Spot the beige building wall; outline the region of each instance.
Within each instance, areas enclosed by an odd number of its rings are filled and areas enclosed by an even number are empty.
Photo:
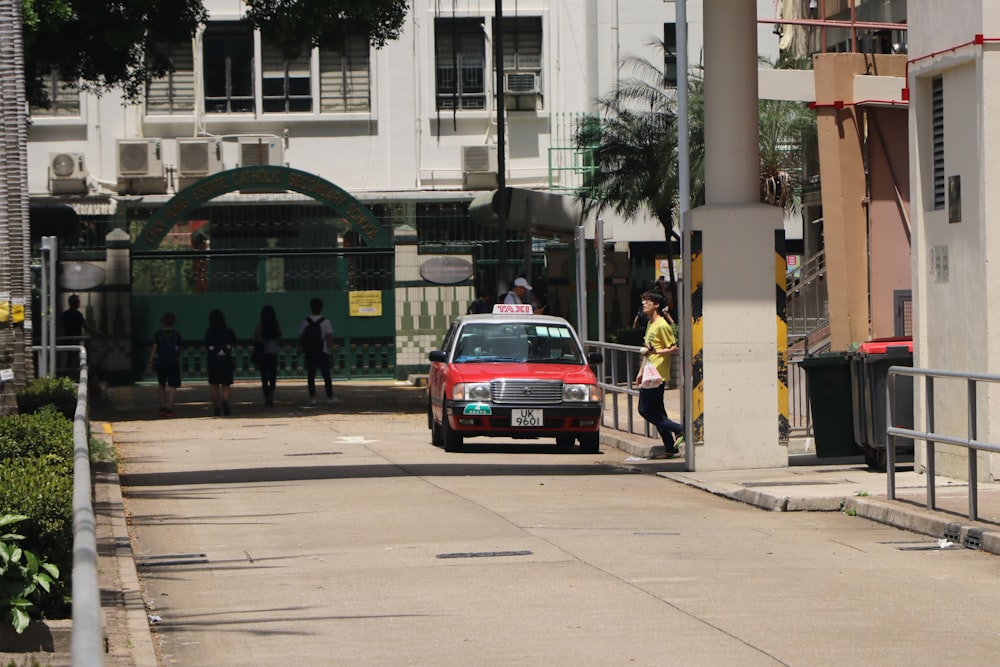
[[[892,105],[900,96],[905,67],[906,56],[852,54],[817,54],[814,58],[817,119],[832,349],[847,350],[850,344],[893,335],[892,292],[909,287],[908,194],[905,189],[907,181],[905,111],[891,111]],[[873,156],[878,169],[873,174],[877,187],[869,192],[866,164]]]

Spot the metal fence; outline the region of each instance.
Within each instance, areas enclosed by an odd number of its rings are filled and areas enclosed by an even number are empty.
[[[598,374],[598,382],[605,394],[605,410],[602,419],[602,426],[616,430],[653,438],[652,430],[648,422],[643,419],[636,419],[639,393],[638,388],[634,388],[632,383],[638,371],[640,357],[635,346],[588,340],[585,344],[587,352],[599,352],[605,357]]]
[[[1000,383],[1000,375],[892,366],[887,371],[886,430],[889,440],[887,448],[887,496],[891,501],[896,497],[895,474],[895,437],[904,437],[926,442],[926,505],[928,509],[936,509],[935,486],[935,443],[942,443],[967,449],[968,469],[968,518],[973,521],[978,520],[978,470],[977,451],[1000,453],[1000,444],[978,440],[978,408],[977,391],[979,383]],[[935,415],[935,379],[956,380],[966,385],[966,436],[962,437],[936,432]],[[892,426],[892,418],[896,396],[895,385],[896,378],[901,375],[924,379],[924,397],[925,431]]]

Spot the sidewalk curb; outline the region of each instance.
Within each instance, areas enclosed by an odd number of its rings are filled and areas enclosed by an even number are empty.
[[[113,463],[95,477],[95,494],[106,503],[107,524],[103,534],[98,534],[99,550],[105,563],[102,567],[114,568],[120,588],[116,593],[121,596],[119,606],[124,608],[128,643],[128,652],[135,667],[158,667],[158,662],[143,596],[141,590],[129,533],[117,465]],[[113,434],[107,432],[99,435],[113,440]]]
[[[661,472],[656,475],[715,495],[770,511],[786,512],[793,511],[843,511],[856,516],[911,532],[949,541],[958,546],[1000,555],[1000,529],[964,523],[953,515],[936,512],[924,508],[912,507],[900,501],[892,501],[852,495],[843,496],[839,495],[811,497],[782,496],[734,484],[705,482],[694,478],[685,473]]]

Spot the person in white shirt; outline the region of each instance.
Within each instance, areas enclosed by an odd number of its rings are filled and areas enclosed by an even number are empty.
[[[532,300],[528,298],[527,293],[534,288],[522,277],[518,277],[514,282],[510,292],[509,291],[504,299],[504,304],[531,304]],[[534,314],[540,314],[545,310],[545,306],[533,307]]]

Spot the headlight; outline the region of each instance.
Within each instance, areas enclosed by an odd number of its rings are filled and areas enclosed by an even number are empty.
[[[490,383],[459,383],[454,386],[452,394],[452,398],[456,400],[479,401],[489,401],[491,397]]]
[[[601,400],[600,391],[597,385],[589,384],[565,384],[563,390],[563,402],[597,402]]]

